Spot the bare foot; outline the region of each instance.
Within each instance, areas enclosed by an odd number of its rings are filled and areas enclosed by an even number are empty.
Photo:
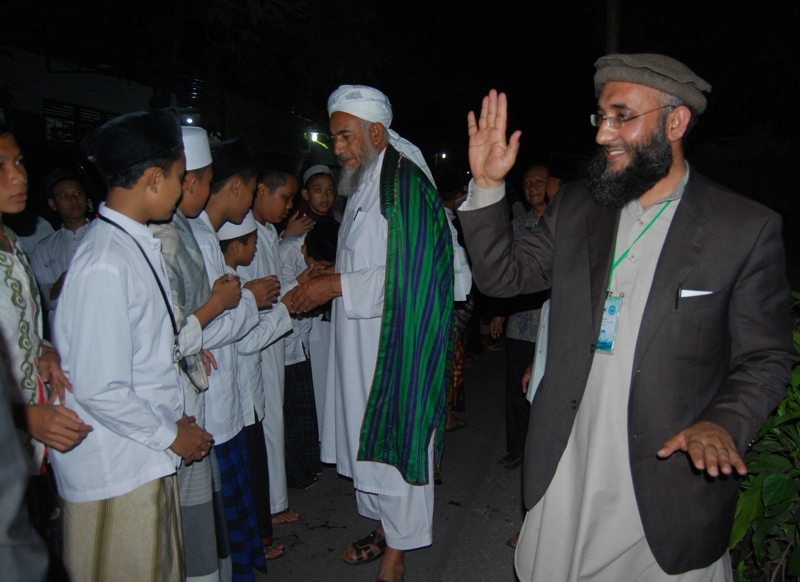
[[[282,544],[275,544],[275,545],[263,548],[264,554],[266,560],[272,560],[280,558],[284,556],[287,551],[287,547]]]
[[[272,515],[272,525],[286,525],[295,523],[301,520],[303,516],[291,509],[286,509],[285,511]]]
[[[376,581],[381,582],[403,582],[405,570],[404,563],[404,551],[387,547],[386,551],[381,561]]]

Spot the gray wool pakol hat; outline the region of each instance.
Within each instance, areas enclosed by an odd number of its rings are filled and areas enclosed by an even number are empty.
[[[711,85],[691,71],[688,67],[673,58],[662,55],[644,53],[642,54],[615,54],[604,56],[594,63],[596,70],[594,81],[596,95],[599,96],[605,83],[615,81],[633,83],[653,88],[675,96],[682,100],[699,114],[705,111],[707,103],[706,98],[703,94],[711,92]]]

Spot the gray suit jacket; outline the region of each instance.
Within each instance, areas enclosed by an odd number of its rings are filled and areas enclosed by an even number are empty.
[[[693,469],[685,455],[677,454],[664,461],[655,457],[665,440],[701,419],[716,422],[733,436],[741,455],[784,393],[795,357],[791,341],[788,286],[785,277],[780,217],[763,206],[721,188],[693,171],[662,248],[637,340],[629,399],[628,432],[630,464],[636,499],[648,543],[659,565],[670,575],[709,565],[723,554],[728,544],[739,483],[734,477],[711,479]],[[477,286],[487,295],[510,296],[550,287],[552,291],[548,355],[545,375],[532,404],[525,456],[525,501],[528,508],[536,504],[549,486],[567,442],[586,385],[599,332],[620,211],[598,207],[589,200],[585,181],[564,186],[545,215],[544,226],[513,238],[502,202],[480,210],[459,211]],[[715,291],[705,296],[678,299],[679,288]]]

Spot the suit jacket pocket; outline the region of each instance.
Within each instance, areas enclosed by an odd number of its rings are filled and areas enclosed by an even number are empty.
[[[728,295],[727,290],[719,290],[706,295],[701,295],[690,297],[680,297],[677,303],[677,311],[681,312],[698,310],[716,308],[726,306],[728,301]]]

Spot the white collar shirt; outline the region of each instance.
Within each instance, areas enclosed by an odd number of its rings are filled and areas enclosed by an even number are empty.
[[[95,429],[76,448],[64,454],[51,450],[51,460],[56,472],[59,491],[64,499],[75,502],[101,500],[125,494],[152,480],[174,473],[180,458],[168,449],[177,436],[176,421],[182,417],[184,409],[183,391],[174,357],[174,335],[168,312],[171,294],[158,239],[154,238],[146,226],[102,205],[99,214],[119,226],[100,221],[89,231],[74,258],[65,282],[55,320],[54,339],[62,358],[62,367],[74,386],[74,393],[67,393],[65,404]],[[166,303],[154,276],[154,272],[166,292]]]
[[[205,394],[205,429],[213,435],[216,444],[225,443],[237,435],[244,427],[238,384],[238,366],[235,342],[241,339],[258,323],[257,308],[252,293],[244,289],[238,307],[224,312],[203,331],[204,348],[210,349],[217,362],[217,369],[213,370],[208,379],[209,387]],[[217,234],[204,210],[197,218],[188,220],[203,257],[210,284],[226,273],[226,267],[219,243]]]

